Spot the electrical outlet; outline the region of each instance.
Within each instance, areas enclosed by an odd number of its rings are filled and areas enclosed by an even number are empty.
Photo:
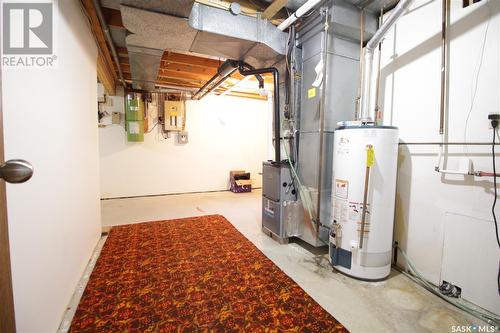
[[[500,113],[490,113],[488,116],[488,123],[489,129],[493,129],[492,122],[492,121],[497,120],[495,121],[500,122]]]
[[[184,131],[181,131],[177,133],[177,143],[180,144],[187,144],[189,140],[188,139],[188,132]]]

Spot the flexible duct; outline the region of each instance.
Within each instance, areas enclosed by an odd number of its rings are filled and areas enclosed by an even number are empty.
[[[361,97],[361,112],[360,121],[367,123],[374,123],[376,118],[375,113],[376,112],[374,103],[372,102],[371,89],[373,73],[373,61],[375,49],[387,33],[397,21],[404,13],[413,1],[414,0],[401,0],[387,19],[377,31],[364,48],[364,61],[363,86]]]

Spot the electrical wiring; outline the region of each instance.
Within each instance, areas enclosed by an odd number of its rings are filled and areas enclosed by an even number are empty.
[[[478,318],[491,325],[500,326],[500,317],[493,314],[487,313],[476,308],[474,308],[460,300],[454,299],[456,298],[446,296],[440,293],[437,287],[424,278],[416,269],[413,263],[408,256],[405,251],[398,246],[395,248],[400,251],[404,258],[412,274],[408,274],[410,273],[400,270],[404,275],[445,301],[453,305],[475,317]]]
[[[492,120],[493,130],[492,128],[493,133],[492,146],[492,160],[493,172],[494,194],[494,199],[491,210],[494,221],[495,230],[495,234],[498,247],[500,248],[500,240],[498,232],[498,225],[496,217],[495,208],[497,200],[497,187],[496,164],[495,144],[496,134],[496,129],[498,125],[498,121]],[[499,261],[497,277],[497,285],[498,293],[500,296],[500,261]]]
[[[495,208],[497,200],[497,193],[496,160],[495,146],[496,140],[495,141],[496,136],[496,127],[494,127],[493,130],[492,159],[493,171],[494,195],[494,199],[492,207],[492,213],[494,221],[496,238],[499,249],[500,247],[500,240],[498,232],[498,225],[495,212]],[[499,294],[500,292],[500,284],[499,286]]]
[[[160,122],[157,121],[150,130],[146,131],[145,133],[147,134],[152,132],[158,124]]]

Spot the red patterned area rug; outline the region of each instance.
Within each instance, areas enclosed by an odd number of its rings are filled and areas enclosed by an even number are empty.
[[[292,280],[237,230],[223,216],[213,215],[174,220],[151,222],[113,227],[93,271],[71,325],[70,332],[319,332],[348,332],[344,327],[309,296]]]

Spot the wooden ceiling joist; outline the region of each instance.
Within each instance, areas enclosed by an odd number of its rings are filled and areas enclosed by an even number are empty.
[[[191,54],[178,53],[170,51],[164,51],[155,84],[183,88],[198,89],[202,86],[217,73],[217,69],[224,61]],[[103,32],[92,0],[80,0],[86,12],[99,49],[99,57],[97,61],[98,80],[102,82],[108,94],[113,95],[118,77],[118,69],[120,68],[127,83],[132,83],[130,62],[127,47],[116,47],[119,60],[119,64],[115,64],[111,56],[110,47],[107,42]],[[289,0],[275,0],[268,7],[267,2],[259,0],[235,0],[245,7],[252,8],[260,12],[265,8],[263,15],[269,19],[275,17]],[[124,29],[120,10],[102,7],[102,11],[108,27]],[[230,91],[227,95],[251,98],[265,99],[257,93],[256,88],[240,87],[234,91]],[[237,70],[226,82],[216,89],[214,93],[219,94],[232,87],[244,78]],[[267,84],[272,84],[272,76],[265,75],[264,79]],[[256,77],[252,77],[248,80],[256,81]]]
[[[109,27],[125,28],[123,24],[123,23],[120,10],[113,9],[105,7],[102,7],[102,9],[103,15]]]
[[[167,62],[183,64],[197,66],[205,67],[218,68],[223,62],[218,60],[206,58],[199,57],[191,55],[169,52],[164,52],[162,59]]]
[[[127,48],[123,47],[115,47],[116,50],[119,57],[124,57],[128,59],[128,52]]]
[[[210,77],[216,74],[217,72],[216,68],[209,67],[205,67],[189,65],[164,61],[162,59],[161,64],[161,69],[169,70],[178,72],[185,73],[195,74],[203,76],[210,76]]]
[[[274,0],[271,5],[268,6],[264,11],[262,15],[262,17],[269,20],[273,18],[279,11],[287,5],[288,1],[289,0]]]
[[[92,0],[81,0],[81,2],[89,20],[91,27],[91,29],[96,39],[97,45],[100,50],[99,55],[102,57],[100,65],[102,70],[105,66],[107,68],[105,71],[110,73],[113,81],[108,84],[115,86],[118,78],[113,62],[110,51],[108,46],[103,32]],[[100,72],[103,73],[104,69]],[[99,78],[101,80],[105,78]],[[106,78],[107,81],[110,78]],[[114,87],[112,90],[114,91]]]
[[[112,96],[116,95],[116,89],[115,80],[112,75],[110,71],[108,66],[105,63],[103,56],[99,53],[97,60],[97,75],[98,79],[103,85],[105,90],[108,95]]]

